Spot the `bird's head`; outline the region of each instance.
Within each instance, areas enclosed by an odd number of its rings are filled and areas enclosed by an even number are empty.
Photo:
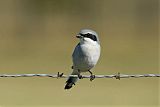
[[[97,44],[101,43],[99,41],[98,34],[94,31],[90,29],[82,29],[78,34],[76,37],[80,39],[80,43],[81,42],[85,43],[83,42],[94,43],[99,43]]]

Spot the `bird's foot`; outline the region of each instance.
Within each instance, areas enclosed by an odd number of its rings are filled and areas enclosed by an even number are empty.
[[[82,75],[80,74],[80,70],[78,68],[78,77],[79,79],[83,79]]]
[[[82,75],[78,74],[78,78],[81,79],[83,79]]]
[[[93,75],[93,73],[89,70],[88,70],[91,75],[90,77],[90,81],[93,81],[95,79],[95,75]]]
[[[93,81],[95,79],[95,75],[91,74],[90,79],[90,81]]]
[[[75,66],[71,66],[71,69],[75,68],[73,67]]]

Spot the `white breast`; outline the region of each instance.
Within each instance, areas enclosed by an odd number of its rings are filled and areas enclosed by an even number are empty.
[[[94,43],[87,42],[85,43],[79,44],[81,45],[77,48],[81,48],[79,49],[75,50],[79,52],[75,52],[78,53],[74,55],[73,58],[73,64],[75,68],[76,69],[80,69],[81,72],[85,72],[85,71],[89,70],[95,66],[99,58],[100,54],[100,45],[98,43],[94,42]]]

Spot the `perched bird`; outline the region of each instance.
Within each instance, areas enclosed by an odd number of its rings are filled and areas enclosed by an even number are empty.
[[[77,80],[82,78],[83,77],[79,74],[82,72],[89,72],[91,74],[90,78],[91,82],[95,77],[90,70],[95,66],[100,56],[100,42],[98,36],[98,34],[94,31],[90,29],[82,29],[78,34],[76,37],[80,39],[80,41],[75,48],[73,53],[72,56],[73,65],[72,67],[73,71],[72,71],[71,75],[78,75],[78,77],[69,77],[66,82],[65,89],[70,89],[77,81]]]

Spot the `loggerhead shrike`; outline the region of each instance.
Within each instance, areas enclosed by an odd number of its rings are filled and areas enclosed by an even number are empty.
[[[90,78],[91,82],[95,77],[90,70],[95,66],[100,56],[100,44],[98,36],[98,34],[94,31],[90,29],[85,29],[81,30],[79,34],[76,37],[80,39],[80,41],[75,48],[74,51],[72,55],[73,67],[72,65],[73,73],[72,71],[71,75],[78,75],[78,77],[69,77],[66,82],[65,89],[70,89],[72,86],[73,84],[74,86],[78,79],[78,78],[80,79],[83,77],[79,74],[82,72],[89,72],[91,74]]]

